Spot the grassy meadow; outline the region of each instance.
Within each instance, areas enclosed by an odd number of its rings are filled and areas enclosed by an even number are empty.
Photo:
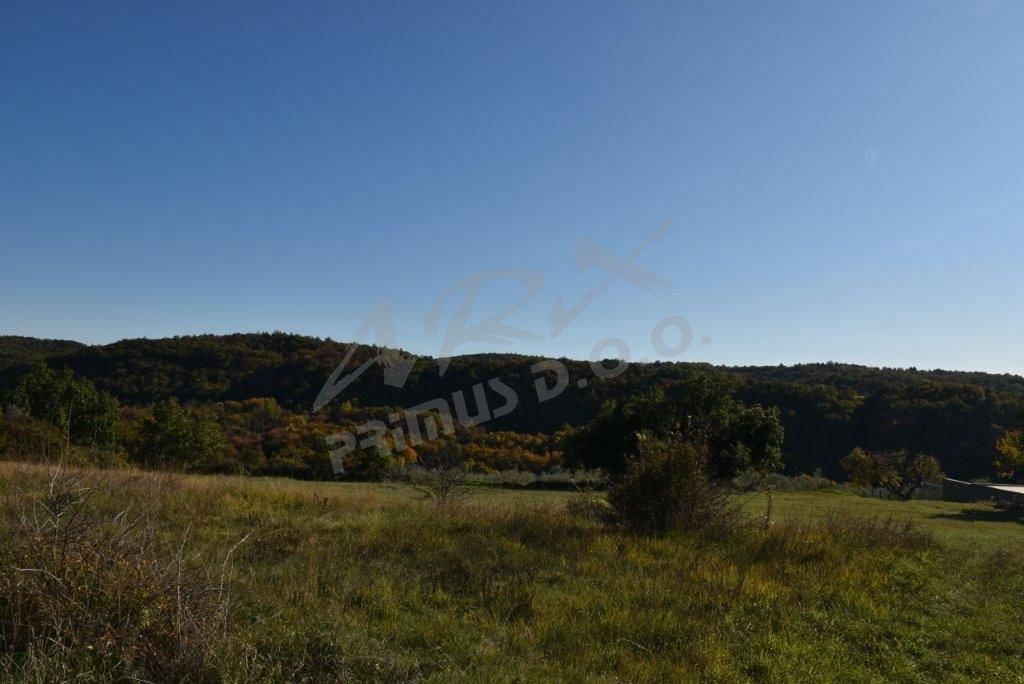
[[[880,681],[1024,680],[1024,524],[986,506],[929,501],[888,502],[837,492],[787,492],[774,494],[771,524],[765,524],[766,493],[739,495],[743,521],[718,534],[636,537],[568,512],[574,493],[480,489],[445,509],[422,500],[406,485],[315,483],[286,480],[113,471],[68,471],[53,481],[47,468],[0,463],[1,562],[0,599],[7,647],[0,663],[0,677],[51,682],[81,673],[96,679],[447,681]]]

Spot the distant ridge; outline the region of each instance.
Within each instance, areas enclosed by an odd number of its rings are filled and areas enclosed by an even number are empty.
[[[1019,429],[1024,411],[1024,376],[956,371],[877,368],[841,363],[731,367],[689,362],[635,363],[616,378],[581,384],[577,381],[594,376],[586,361],[561,359],[572,378],[560,400],[542,404],[536,402],[535,377],[530,368],[540,357],[511,354],[486,353],[454,357],[443,377],[431,357],[416,357],[407,381],[401,389],[385,384],[380,364],[373,364],[324,410],[342,421],[342,409],[395,410],[439,399],[450,401],[457,391],[472,397],[472,387],[498,378],[521,399],[512,412],[488,423],[487,429],[552,435],[566,425],[580,425],[592,419],[608,401],[619,401],[658,388],[670,393],[699,392],[703,383],[731,383],[741,401],[778,409],[786,432],[784,448],[790,472],[813,472],[817,467],[834,476],[840,473],[839,460],[855,446],[874,449],[906,448],[938,457],[950,474],[963,478],[990,476],[996,442],[1006,429]],[[0,390],[11,389],[31,364],[41,359],[54,368],[69,368],[115,396],[123,405],[145,405],[169,398],[202,405],[270,398],[287,411],[308,416],[323,385],[344,357],[350,344],[326,339],[276,332],[125,340],[102,346],[10,336],[0,337]],[[379,348],[367,346],[357,348],[348,366],[351,370],[378,355]]]
[[[103,345],[87,345],[74,341],[0,335],[0,388],[10,387],[30,364],[44,359],[56,367],[65,366],[92,379],[126,403],[147,403],[174,395],[181,400],[212,401],[270,396],[293,408],[311,403],[319,387],[344,356],[350,343],[283,332],[186,335],[163,338],[134,338]],[[885,387],[912,385],[922,381],[947,385],[970,385],[1024,396],[1024,376],[967,371],[886,368],[836,362],[753,366],[729,366],[684,362],[655,362],[651,367],[674,367],[713,368],[733,376],[760,383],[823,385],[865,396]],[[455,367],[485,367],[517,372],[542,358],[512,353],[478,353],[454,357]],[[350,365],[354,366],[376,353],[373,345],[358,350]],[[418,356],[420,364],[434,366],[430,356]]]
[[[42,338],[12,335],[0,335],[0,369],[17,362],[70,354],[81,349],[98,349],[140,345],[148,345],[198,340],[245,340],[262,347],[281,348],[281,340],[291,340],[290,346],[320,345],[345,349],[350,343],[312,336],[276,331],[272,332],[242,332],[222,334],[207,333],[192,335],[178,335],[160,338],[126,338],[107,344],[88,344],[72,340]],[[914,373],[929,376],[963,379],[1004,378],[1017,378],[1024,386],[1024,376],[1012,373],[876,366],[835,361],[789,364],[719,365],[715,367],[746,373],[790,379],[796,379],[810,370],[818,371],[824,369],[839,373],[852,369],[869,371]],[[457,356],[464,359],[473,358],[504,357],[525,360],[539,357],[512,352],[476,352]],[[417,355],[422,358],[433,358],[426,355]]]
[[[24,364],[52,357],[70,354],[86,346],[79,342],[64,340],[38,339],[39,338],[5,335],[0,335],[0,370],[19,364]]]

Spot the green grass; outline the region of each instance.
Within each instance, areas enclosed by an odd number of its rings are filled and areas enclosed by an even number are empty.
[[[484,489],[453,509],[439,512],[401,485],[303,483],[289,480],[175,476],[108,472],[89,504],[110,516],[128,507],[152,515],[151,534],[169,554],[184,545],[194,566],[228,570],[231,586],[228,624],[209,644],[207,677],[234,681],[291,679],[551,681],[738,681],[1021,680],[1024,676],[1024,526],[980,506],[923,501],[896,503],[828,492],[776,493],[772,526],[766,528],[756,520],[766,510],[764,493],[739,497],[752,522],[715,538],[681,534],[658,538],[633,537],[566,514],[567,493]],[[80,649],[33,659],[8,653],[3,661],[9,676],[47,679],[62,659],[101,678],[125,676],[118,666]],[[41,469],[0,463],[0,501],[8,526],[16,503],[39,491],[47,476]],[[225,565],[227,551],[251,532]],[[912,520],[915,531],[887,522]]]
[[[1012,512],[1002,511],[987,505],[928,500],[897,501],[868,498],[840,491],[811,491],[807,492],[774,492],[773,519],[779,522],[815,520],[834,511],[847,515],[889,518],[911,522],[930,534],[941,544],[960,549],[972,549],[986,552],[1001,549],[1024,551],[1024,519]],[[749,493],[739,497],[746,511],[753,515],[764,515],[767,508],[767,495],[763,493]]]

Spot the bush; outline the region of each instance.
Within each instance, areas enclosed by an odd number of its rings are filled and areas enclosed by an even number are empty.
[[[817,474],[812,475],[802,474],[794,476],[788,476],[778,473],[760,473],[748,471],[740,474],[733,478],[731,483],[733,488],[739,491],[747,492],[772,490],[777,491],[804,491],[837,490],[841,488],[839,484]]]
[[[462,500],[469,494],[471,485],[467,484],[466,473],[459,467],[441,468],[427,468],[412,466],[401,472],[399,479],[407,483],[424,499],[432,502],[439,508],[443,508]]]
[[[609,490],[608,500],[623,525],[635,532],[660,534],[672,529],[701,530],[726,524],[735,513],[735,508],[729,504],[727,491],[711,482],[707,474],[708,457],[706,450],[687,442],[672,438],[658,439],[646,434],[639,434],[636,453],[627,458],[625,471],[613,484]]]

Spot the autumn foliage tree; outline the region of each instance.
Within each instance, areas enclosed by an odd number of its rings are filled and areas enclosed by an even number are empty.
[[[1024,477],[1024,431],[1011,431],[1005,433],[997,443],[997,449],[999,454],[994,463],[994,467],[1001,478],[1014,479]]]

